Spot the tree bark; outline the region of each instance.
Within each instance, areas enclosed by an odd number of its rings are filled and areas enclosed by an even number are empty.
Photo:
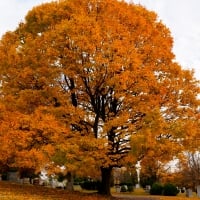
[[[103,168],[102,166],[101,171],[101,178],[102,178],[100,187],[99,189],[99,193],[103,195],[107,195],[110,196],[111,194],[110,189],[111,181],[112,167]]]
[[[73,185],[74,181],[73,176],[71,172],[68,172],[67,175],[67,181],[66,190],[70,191],[74,191]]]

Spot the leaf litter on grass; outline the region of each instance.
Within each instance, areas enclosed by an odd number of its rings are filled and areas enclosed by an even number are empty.
[[[0,200],[51,200],[66,200],[64,199],[71,200],[110,200],[114,198],[110,197],[106,197],[96,194],[89,194],[78,192],[69,192],[65,190],[59,189],[55,189],[42,186],[26,185],[14,183],[10,182],[0,181]]]

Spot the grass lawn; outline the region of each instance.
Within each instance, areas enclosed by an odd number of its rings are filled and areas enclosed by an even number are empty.
[[[145,191],[145,190],[141,188],[136,188],[138,189],[134,189],[134,192],[128,193],[129,192],[121,193],[116,194],[118,193],[116,193],[114,189],[112,189],[112,193],[114,196],[118,195],[117,196],[122,198],[123,197],[128,197],[128,199],[127,200],[129,199],[130,200],[130,197],[134,197],[134,200],[142,200],[146,199],[147,200],[149,197],[149,200],[200,200],[200,197],[199,199],[194,191],[193,193],[193,197],[188,198],[185,193],[180,193],[176,196],[162,196],[154,195],[150,195],[146,192]]]
[[[54,189],[41,186],[25,185],[2,181],[0,181],[0,200],[66,200],[116,200],[120,200],[118,199],[124,200],[127,196],[129,200],[134,196],[134,200],[145,200],[143,199],[150,200],[154,199],[163,200],[185,200],[189,199],[184,195],[186,194],[180,194],[176,197],[156,196],[151,196],[146,193],[143,189],[135,189],[134,192],[130,193],[116,193],[114,189],[111,190],[113,194],[113,195],[118,198],[110,197],[105,197],[98,195],[94,193],[88,193],[85,191],[79,192],[81,191],[69,192],[65,191],[67,190],[58,189]],[[195,193],[194,192],[194,197],[188,198],[191,200],[199,200],[199,198],[197,198]]]
[[[0,200],[66,200],[110,200],[113,198],[103,197],[96,194],[90,194],[78,192],[67,192],[66,190],[58,189],[54,189],[41,186],[25,185],[2,181],[0,181]]]

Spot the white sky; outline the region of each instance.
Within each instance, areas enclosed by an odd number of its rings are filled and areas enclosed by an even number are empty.
[[[159,17],[166,26],[171,30],[172,36],[174,39],[174,48],[173,50],[176,56],[176,60],[185,68],[191,68],[195,69],[195,76],[200,80],[200,0],[131,0],[135,3],[139,3],[144,6],[148,9],[153,10],[157,13]],[[4,33],[9,30],[14,30],[18,25],[22,21],[27,13],[32,7],[45,2],[49,2],[52,0],[0,0],[0,37]]]
[[[174,39],[174,46],[173,51],[175,54],[177,62],[181,64],[181,66],[187,69],[195,69],[195,76],[200,80],[200,0],[132,0],[136,3],[139,3],[147,8],[147,9],[155,11],[164,24],[169,28]]]

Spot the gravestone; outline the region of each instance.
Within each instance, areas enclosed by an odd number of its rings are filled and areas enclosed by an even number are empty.
[[[13,172],[9,172],[7,173],[7,177],[8,181],[19,182],[20,179],[19,172],[17,171]]]
[[[186,188],[186,197],[192,197],[192,189],[188,188],[187,190]]]
[[[32,180],[32,184],[35,185],[39,185],[39,182],[40,184],[39,178],[35,178]]]
[[[135,187],[136,189],[140,188],[140,184],[136,184]]]
[[[198,185],[197,188],[197,197],[200,197],[200,185]]]
[[[23,184],[30,184],[30,178],[23,178],[22,181]]]
[[[119,193],[120,193],[121,189],[121,186],[120,185],[116,185],[115,188],[116,192]]]
[[[151,186],[150,185],[146,185],[145,190],[147,193],[150,192]]]

